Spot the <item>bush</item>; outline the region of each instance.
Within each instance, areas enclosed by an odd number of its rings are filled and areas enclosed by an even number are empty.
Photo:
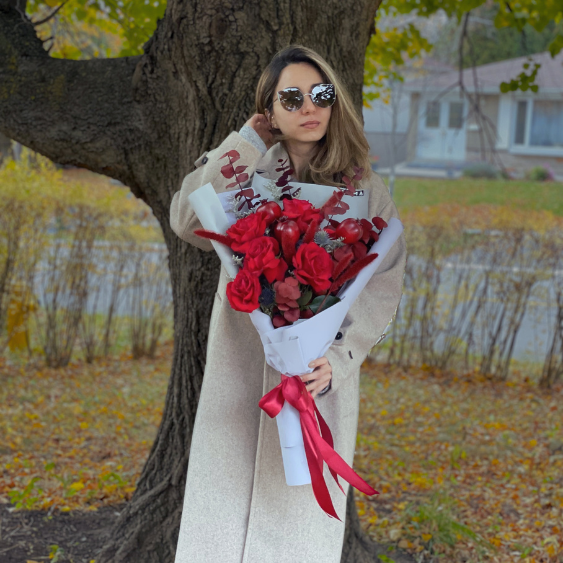
[[[27,351],[30,356],[36,351],[42,352],[49,367],[61,367],[69,363],[79,335],[86,361],[108,354],[114,333],[119,298],[124,286],[125,254],[134,252],[146,260],[148,256],[141,242],[156,239],[158,226],[144,204],[130,196],[128,188],[100,181],[83,181],[63,177],[62,171],[46,158],[25,149],[19,161],[7,160],[0,167],[0,356],[8,347],[13,352]],[[144,304],[137,306],[135,345],[139,355],[153,355],[168,318],[170,300],[162,302],[169,284],[166,265],[159,262],[160,275],[145,281],[138,278],[146,272],[142,263],[133,285],[144,290],[136,290]],[[150,287],[154,280],[158,289]]]
[[[487,178],[494,179],[502,177],[502,172],[489,163],[483,162],[473,164],[463,169],[463,176],[474,178]]]
[[[545,302],[545,285],[563,265],[563,233],[557,228],[545,233],[529,231],[521,227],[505,230],[493,237],[486,233],[465,234],[455,233],[454,225],[442,224],[423,227],[406,221],[405,233],[409,254],[405,270],[403,295],[384,343],[380,348],[386,363],[405,367],[422,364],[440,370],[461,370],[505,381],[513,367],[514,344],[527,311]],[[547,389],[563,377],[563,364],[561,360],[563,345],[563,288],[556,296],[554,321],[550,321],[549,346],[545,353],[540,383]]]
[[[553,172],[550,167],[546,166],[536,166],[529,169],[526,173],[526,178],[532,181],[545,181],[554,180],[554,176]]]

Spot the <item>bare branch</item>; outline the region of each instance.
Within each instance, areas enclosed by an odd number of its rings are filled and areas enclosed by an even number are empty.
[[[63,3],[56,8],[47,16],[43,19],[38,21],[32,21],[32,26],[37,26],[47,22],[48,21],[57,14],[60,9],[69,1],[65,0]]]
[[[479,143],[482,160],[486,160],[487,143],[490,153],[492,162],[496,162],[505,175],[507,173],[506,169],[496,149],[496,141],[498,134],[496,126],[489,117],[482,111],[480,98],[475,56],[473,46],[468,33],[468,24],[471,11],[464,13],[458,48],[459,80],[457,85],[460,89],[460,96],[466,98],[470,104],[471,112],[466,118],[473,114],[476,119],[479,133]],[[472,71],[475,94],[473,97],[466,87],[463,80],[464,44],[467,39],[469,47],[470,55],[472,59]]]

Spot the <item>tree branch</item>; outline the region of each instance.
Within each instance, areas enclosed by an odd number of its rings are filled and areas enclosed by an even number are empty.
[[[111,59],[71,60],[50,57],[43,48],[32,22],[5,3],[0,5],[0,105],[0,132],[61,164],[71,164],[119,179],[131,188],[139,198],[143,195],[129,164],[131,157],[124,152],[125,141],[142,134],[142,123],[136,111],[132,78],[140,56]]]
[[[64,0],[63,3],[56,7],[51,13],[41,20],[32,22],[33,26],[37,26],[47,22],[48,21],[54,17],[58,12],[68,1],[69,0]]]

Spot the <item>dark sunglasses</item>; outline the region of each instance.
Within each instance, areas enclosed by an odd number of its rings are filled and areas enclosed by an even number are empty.
[[[311,93],[303,94],[299,88],[293,87],[289,87],[283,90],[277,92],[277,96],[280,103],[283,108],[288,111],[298,111],[303,105],[305,96],[310,96],[313,103],[318,107],[323,108],[327,108],[333,105],[336,99],[336,94],[334,85],[330,84],[321,84],[314,87]]]

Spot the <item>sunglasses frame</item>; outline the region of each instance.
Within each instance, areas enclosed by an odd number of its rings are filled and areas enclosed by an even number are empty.
[[[321,109],[325,109],[333,106],[336,100],[337,95],[333,84],[328,83],[319,84],[314,87],[311,93],[303,93],[299,88],[295,87],[289,87],[285,89],[281,90],[277,92],[277,99],[284,110],[292,112],[300,110],[302,108],[305,101],[305,96],[310,96],[312,101],[315,105]],[[332,103],[328,106],[323,107],[317,104],[314,97],[316,95],[315,90],[316,89],[324,86],[330,86],[334,91],[334,99]],[[280,94],[290,89],[296,90],[301,94],[302,98],[300,106],[293,109],[289,109],[282,103],[281,99]]]

